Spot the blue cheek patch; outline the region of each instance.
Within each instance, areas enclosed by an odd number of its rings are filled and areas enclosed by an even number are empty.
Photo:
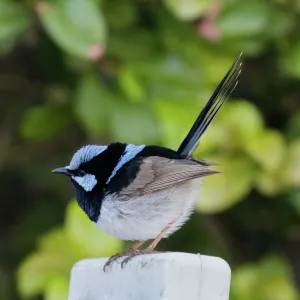
[[[95,176],[91,174],[86,174],[86,175],[82,177],[76,176],[72,176],[72,179],[78,183],[86,192],[89,192],[93,190],[93,189],[96,185],[97,184],[97,180]]]

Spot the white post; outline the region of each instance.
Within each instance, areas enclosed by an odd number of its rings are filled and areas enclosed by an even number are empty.
[[[177,253],[161,253],[157,254],[145,255],[135,257],[122,268],[119,263],[114,263],[107,268],[106,272],[103,271],[103,266],[108,258],[98,259],[88,259],[80,261],[74,265],[71,274],[69,300],[229,300],[229,294],[231,271],[229,265],[223,260],[216,257],[204,256],[199,254]]]

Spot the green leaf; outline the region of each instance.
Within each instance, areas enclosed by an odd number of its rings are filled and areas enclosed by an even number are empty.
[[[20,292],[23,296],[32,296],[43,292],[47,287],[49,282],[54,278],[63,274],[67,277],[69,271],[66,267],[66,256],[61,255],[58,253],[36,252],[25,259],[19,269],[18,274],[18,288]]]
[[[285,180],[288,184],[290,186],[300,187],[300,139],[297,139],[290,144],[288,148],[287,154],[285,158],[285,162],[283,168],[283,175]]]
[[[107,133],[110,127],[110,120],[109,122],[110,115],[113,110],[115,106],[115,96],[111,93],[108,90],[101,81],[99,77],[98,79],[94,74],[88,74],[83,77],[78,86],[78,89],[76,93],[75,105],[74,109],[77,116],[83,125],[87,132],[89,134],[96,137],[102,134]]]
[[[247,144],[245,144],[245,149],[249,156],[259,164],[263,168],[267,170],[274,170],[278,168],[282,162],[285,157],[287,148],[283,136],[278,132],[274,130],[264,130],[258,135],[251,139],[249,139]]]
[[[12,1],[8,0],[0,0],[0,53],[9,51],[17,42],[24,32],[28,29],[31,24],[30,15],[22,6]]]
[[[297,300],[297,292],[291,278],[292,274],[291,269],[287,262],[280,258],[279,257],[271,256],[256,264],[250,264],[237,268],[233,274],[231,290],[232,288],[233,299],[254,300]]]
[[[300,41],[296,41],[298,42],[294,42],[288,50],[283,52],[280,61],[280,65],[284,72],[288,75],[299,79],[300,77]]]
[[[109,37],[109,42],[107,46],[107,53],[118,60],[134,63],[138,61],[144,61],[156,55],[157,50],[156,46],[157,46],[156,36],[153,31],[147,30],[143,28],[137,28],[135,26],[133,30],[123,31],[117,31]]]
[[[205,157],[208,161],[212,161],[221,165],[217,169],[223,173],[204,178],[200,191],[200,196],[196,205],[197,210],[206,213],[215,213],[223,211],[229,208],[240,201],[250,192],[255,176],[255,170],[252,162],[248,159],[244,157],[233,156],[231,157]]]
[[[65,51],[72,55],[91,60],[97,60],[102,56],[105,48],[106,30],[105,21],[100,9],[93,0],[55,0],[50,3],[46,2],[41,2],[37,4],[37,12],[47,32],[57,44],[61,46]]]
[[[124,66],[119,70],[118,75],[119,83],[124,93],[125,93],[129,100],[133,102],[140,102],[144,100],[146,96],[146,92],[144,87],[139,76],[129,66]]]
[[[260,135],[263,128],[263,118],[258,110],[254,105],[247,101],[243,100],[237,101],[230,101],[225,104],[218,118],[220,127],[223,128],[223,134],[222,138],[225,143],[226,149],[230,148],[234,149],[237,148],[242,149],[246,148],[249,143],[249,140],[255,139],[259,135]]]
[[[258,110],[254,105],[247,101],[243,100],[236,101],[229,101],[225,103],[220,112],[210,125],[206,132],[201,139],[199,150],[196,153],[220,150],[230,151],[243,150],[248,146],[250,140],[251,140],[260,134],[263,129],[263,119]]]
[[[154,98],[158,97],[163,99],[184,100],[197,100],[202,94],[201,89],[204,85],[204,80],[206,79],[201,69],[195,66],[195,62],[191,63],[182,56],[171,54],[159,56],[153,59],[144,60],[138,64],[133,64],[132,67],[139,76],[145,83],[148,89],[149,97]]]
[[[42,237],[39,241],[39,248],[23,261],[18,271],[18,283],[20,293],[24,296],[32,296],[40,293],[45,292],[49,299],[55,299],[53,295],[64,295],[65,289],[65,282],[68,282],[71,268],[74,263],[79,260],[88,257],[108,256],[121,250],[122,246],[121,241],[109,236],[97,228],[87,217],[74,200],[68,206],[66,216],[65,224],[63,228],[53,230]]]
[[[21,135],[25,138],[31,140],[45,140],[53,137],[58,134],[70,123],[71,117],[69,113],[69,109],[67,107],[57,106],[48,106],[42,105],[34,107],[28,109],[23,116],[20,126]]]
[[[201,17],[208,8],[213,2],[212,0],[164,0],[165,4],[172,13],[179,19],[183,21],[192,21]]]
[[[274,171],[275,170],[268,171],[262,170],[258,172],[255,179],[255,183],[258,190],[263,194],[271,197],[277,194],[282,191],[285,187],[286,182],[285,181],[282,177],[282,170],[280,167],[279,169]]]
[[[176,101],[168,100],[157,98],[154,103],[156,112],[160,125],[162,138],[164,145],[170,148],[175,149],[179,147],[180,142],[184,139],[193,123],[192,119],[196,119],[198,114],[195,108],[195,103],[190,101],[188,102]]]
[[[66,216],[65,224],[64,228],[67,234],[76,244],[80,245],[85,254],[85,257],[90,257],[109,256],[116,253],[120,251],[122,247],[122,242],[111,236],[110,236],[95,226],[95,224],[91,222],[75,201],[72,201],[68,206]]]
[[[285,37],[293,28],[295,24],[296,20],[296,16],[293,11],[283,10],[285,9],[279,9],[278,7],[274,7],[271,12],[269,18],[269,24],[268,29],[265,34],[269,37],[274,38]]]
[[[39,250],[44,253],[56,253],[60,255],[65,257],[66,266],[68,269],[71,268],[72,264],[78,260],[83,258],[86,253],[81,246],[76,244],[71,236],[66,232],[65,228],[59,228],[51,231],[42,236],[38,241],[39,246]],[[60,246],[64,244],[64,247]]]
[[[218,17],[216,25],[220,31],[223,38],[241,38],[245,39],[251,37],[261,34],[268,29],[268,23],[269,19],[270,7],[266,2],[254,0],[254,1],[245,2],[243,1],[236,1],[230,5],[226,5],[223,12],[222,11],[219,17]]]
[[[201,87],[199,79],[203,77],[202,71],[200,70],[182,56],[169,53],[169,54],[158,57],[155,59],[147,61],[139,67],[144,67],[140,70],[144,76],[147,80],[158,83],[161,81],[161,85],[165,84],[168,88],[172,83],[172,87],[176,88],[176,87],[184,89],[193,88],[199,90],[199,86]],[[181,76],[184,74],[186,76]]]
[[[45,300],[63,300],[68,299],[68,297],[69,283],[68,278],[61,276],[57,276],[49,282],[45,291]]]
[[[300,0],[296,0],[294,4],[295,6],[296,11],[299,12],[300,12]]]
[[[145,104],[145,105],[125,103],[119,103],[117,107],[112,112],[110,117],[111,123],[112,136],[113,140],[136,144],[142,144],[146,143],[151,144],[156,144],[158,139],[158,127],[152,109],[149,105]]]

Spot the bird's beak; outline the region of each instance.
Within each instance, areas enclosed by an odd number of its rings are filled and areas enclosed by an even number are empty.
[[[65,167],[59,167],[61,168],[57,168],[53,170],[52,169],[52,173],[62,174],[67,175],[69,175],[68,169]]]

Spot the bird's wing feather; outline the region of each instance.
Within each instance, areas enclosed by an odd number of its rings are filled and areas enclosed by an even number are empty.
[[[182,159],[169,159],[157,156],[151,156],[146,158],[142,161],[138,175],[127,187],[119,192],[118,197],[125,199],[151,193],[189,180],[214,174],[221,173],[218,171],[209,169],[208,167],[195,161]]]

